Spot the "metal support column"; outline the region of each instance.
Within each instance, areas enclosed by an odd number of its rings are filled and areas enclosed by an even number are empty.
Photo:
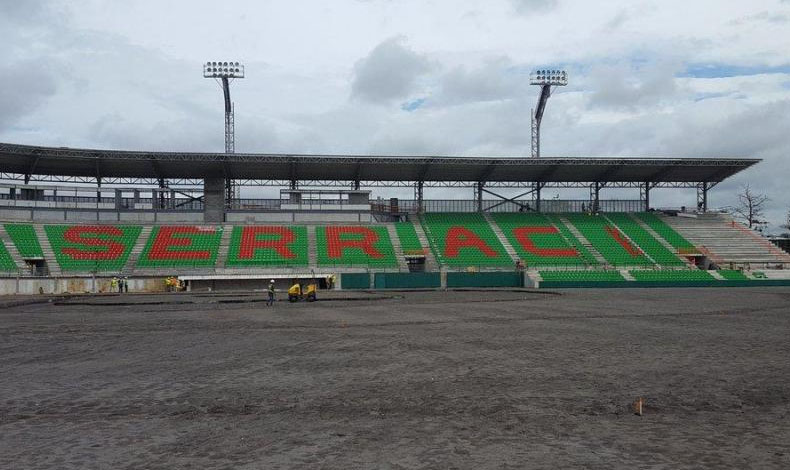
[[[159,189],[158,193],[159,197],[158,205],[157,206],[156,196],[153,197],[153,205],[160,209],[165,209],[165,192],[164,190],[167,186],[166,182],[163,178],[159,178]]]
[[[599,203],[600,199],[599,194],[600,196],[600,190],[602,186],[600,182],[595,182],[591,187],[592,211],[594,214],[599,212],[600,205]]]
[[[535,209],[537,212],[541,212],[541,191],[544,185],[544,183],[535,183],[534,197],[535,203]]]
[[[708,191],[711,187],[709,183],[705,182],[697,184],[697,210],[704,212],[707,212],[708,208]]]
[[[640,198],[644,203],[644,211],[650,211],[650,198],[651,182],[645,182],[644,186],[640,187]]]
[[[423,188],[424,184],[423,181],[418,181],[415,186],[415,198],[417,202],[417,212],[421,214],[424,212],[423,201]]]
[[[484,183],[482,182],[478,182],[475,188],[476,188],[476,192],[477,210],[479,212],[483,212],[483,195]]]
[[[531,111],[531,158],[540,158],[540,120],[536,118],[535,111],[533,108]]]

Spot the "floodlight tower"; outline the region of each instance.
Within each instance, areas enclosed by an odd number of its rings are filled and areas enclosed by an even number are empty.
[[[563,70],[539,70],[530,74],[530,84],[540,86],[541,92],[538,101],[537,108],[533,110],[531,118],[531,157],[536,158],[540,158],[540,127],[546,104],[551,94],[551,86],[566,86],[568,82],[567,72]]]
[[[245,70],[244,66],[238,62],[230,61],[207,61],[203,66],[203,74],[204,78],[213,78],[222,87],[224,96],[225,116],[225,154],[231,154],[235,153],[235,130],[234,105],[230,97],[230,82],[245,77]],[[238,189],[229,177],[226,181],[226,199],[229,205],[234,198],[239,198]]]

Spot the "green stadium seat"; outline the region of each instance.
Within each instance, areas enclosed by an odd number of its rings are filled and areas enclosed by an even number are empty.
[[[0,242],[0,272],[14,272],[18,269],[6,247],[3,242]]]
[[[679,254],[690,253],[697,253],[698,249],[690,242],[684,238],[677,232],[652,212],[635,213],[635,215],[677,250]]]
[[[715,281],[715,278],[705,271],[701,270],[632,270],[628,272],[634,277],[636,281]]]
[[[631,267],[642,266],[651,266],[654,264],[644,254],[642,250],[629,241],[624,235],[605,218],[599,215],[577,214],[566,214],[565,216],[606,260],[614,266],[627,266]]]
[[[542,213],[495,213],[490,216],[502,231],[519,256],[529,266],[582,266],[598,264],[596,260],[588,253],[573,235],[558,228]]]
[[[723,277],[727,280],[751,280],[751,278],[747,277],[744,273],[738,270],[718,270],[717,272]]]
[[[583,282],[602,282],[625,281],[620,272],[611,270],[607,271],[579,270],[568,270],[546,271],[540,270],[539,274],[544,281],[560,281]]]
[[[604,216],[611,221],[635,243],[651,258],[659,265],[668,266],[683,266],[687,264],[663,245],[648,232],[634,219],[628,214],[624,213],[608,213]]]
[[[120,225],[116,226],[64,225],[45,225],[44,229],[61,270],[66,271],[100,272],[105,271],[119,272],[123,269],[130,253],[142,230],[140,226],[132,226]]]
[[[475,213],[428,213],[423,216],[423,227],[439,262],[447,266],[458,267],[512,267],[514,262],[507,254],[504,248],[483,215]]]
[[[401,246],[403,253],[407,255],[410,254],[425,254],[425,247],[422,246],[420,242],[413,224],[410,222],[399,222],[394,224]]]
[[[331,266],[377,268],[393,268],[398,266],[396,255],[386,226],[322,226],[316,227],[317,261],[319,266]]]
[[[306,227],[302,226],[237,226],[232,229],[226,267],[260,267],[264,266],[279,267],[304,267],[308,265],[308,239]]]
[[[158,226],[153,229],[145,247],[137,263],[137,267],[146,268],[202,268],[215,266],[219,247],[223,231],[222,227],[186,226]]]
[[[43,258],[43,251],[40,244],[32,224],[5,224],[4,227],[23,259],[38,259]]]

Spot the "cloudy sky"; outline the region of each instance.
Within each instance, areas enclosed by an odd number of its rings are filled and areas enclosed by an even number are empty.
[[[768,216],[774,227],[784,222],[790,201],[786,183],[790,167],[790,0],[611,0],[594,2],[578,0],[332,0],[205,1],[201,0],[50,0],[0,0],[0,141],[42,145],[128,149],[223,151],[222,96],[217,84],[202,78],[201,63],[207,60],[241,60],[247,65],[247,78],[233,84],[238,152],[419,154],[523,156],[529,154],[529,111],[536,101],[537,89],[528,85],[528,72],[541,67],[564,67],[570,72],[570,84],[553,94],[542,127],[543,156],[588,156],[761,157],[764,163],[721,185],[711,195],[713,206],[733,204],[738,187],[748,183],[771,198]],[[694,204],[693,193],[662,190],[652,194],[656,205]],[[633,198],[637,195],[612,191],[603,196]]]

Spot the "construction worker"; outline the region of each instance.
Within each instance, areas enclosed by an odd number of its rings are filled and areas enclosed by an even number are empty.
[[[275,300],[275,281],[276,280],[272,279],[269,284],[268,287],[268,298],[266,304],[268,306],[273,306],[273,304]]]
[[[116,292],[119,286],[119,280],[117,277],[113,277],[111,280],[111,292]]]

